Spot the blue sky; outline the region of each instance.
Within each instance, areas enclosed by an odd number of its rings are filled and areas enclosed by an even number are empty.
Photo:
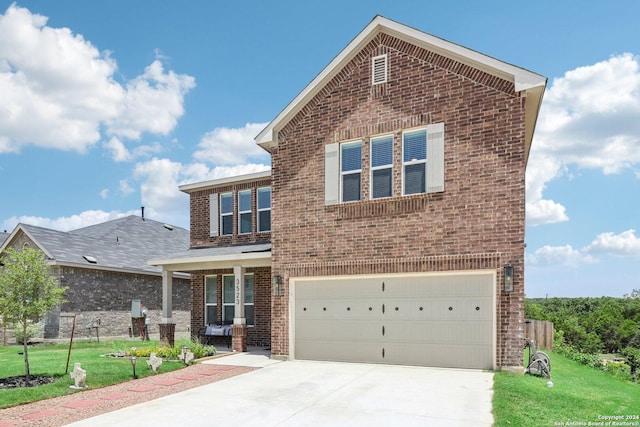
[[[549,77],[527,172],[526,296],[622,296],[640,287],[640,30],[637,23],[640,1],[528,1],[348,1],[188,1],[112,0],[108,2],[27,0],[14,3],[0,0],[0,230],[11,231],[19,221],[64,231],[138,212],[142,204],[148,217],[188,228],[188,197],[177,190],[179,184],[268,169],[270,158],[253,143],[253,137],[291,101],[377,14]]]

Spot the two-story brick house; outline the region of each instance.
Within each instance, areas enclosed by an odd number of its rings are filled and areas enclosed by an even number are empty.
[[[254,341],[261,335],[271,344],[271,357],[496,369],[522,365],[524,284],[525,170],[539,108],[546,84],[544,77],[378,16],[256,137],[256,142],[272,154],[272,174],[190,185],[181,189],[191,194],[192,252],[211,251],[210,259],[193,255],[153,261],[168,271],[190,269],[194,291],[192,320],[201,323],[209,308],[196,294],[209,298],[206,280],[216,281],[217,308],[224,304],[225,274],[234,274],[236,303],[234,345],[239,350],[252,313],[269,308],[269,319],[254,318]],[[269,187],[270,233],[259,231],[260,189]],[[254,306],[238,316],[248,274],[253,273]],[[257,298],[261,286],[270,296],[259,305]]]

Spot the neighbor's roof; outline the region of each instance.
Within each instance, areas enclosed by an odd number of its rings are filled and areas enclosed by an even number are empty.
[[[547,79],[543,76],[485,55],[478,52],[434,36],[413,28],[378,15],[286,106],[255,138],[256,143],[268,151],[278,145],[277,132],[281,129],[337,74],[374,38],[380,33],[384,33],[491,74],[514,83],[516,92],[526,91],[525,145],[527,156],[529,152],[535,126]]]
[[[53,265],[66,265],[87,268],[124,270],[130,272],[159,273],[162,269],[148,265],[148,259],[162,257],[189,248],[189,230],[136,216],[126,217],[71,231],[65,232],[20,223],[11,235],[0,248],[0,252],[17,235],[21,232],[25,233],[46,255]]]
[[[196,248],[191,248],[186,251],[173,254],[166,258],[150,259],[149,265],[162,265],[166,270],[186,272],[195,270],[208,269],[232,268],[238,265],[245,267],[263,267],[271,265],[271,243],[259,243],[253,244]]]

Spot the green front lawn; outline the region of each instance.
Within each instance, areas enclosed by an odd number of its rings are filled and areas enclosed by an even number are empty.
[[[74,362],[79,362],[87,372],[86,384],[93,389],[131,380],[133,375],[131,363],[128,357],[123,358],[103,357],[103,355],[121,350],[127,351],[134,347],[138,349],[159,346],[157,341],[112,341],[108,342],[75,342],[72,347],[69,365],[69,373],[73,370]],[[68,350],[68,344],[43,345],[29,346],[29,359],[31,376],[37,376],[44,375],[58,378],[54,383],[34,387],[10,389],[0,389],[0,408],[31,402],[51,397],[77,392],[68,388],[74,384],[69,374],[65,373]],[[0,378],[24,375],[24,356],[20,354],[23,350],[22,346],[0,347]],[[141,358],[137,361],[136,373],[140,378],[155,374],[146,364],[146,358]],[[183,364],[179,362],[165,360],[159,372],[166,372],[182,368]],[[176,342],[176,346],[189,345],[189,341]]]
[[[499,372],[494,375],[494,386],[493,407],[495,426],[539,426],[584,425],[596,425],[601,422],[606,426],[608,421],[602,417],[622,415],[623,419],[614,421],[636,423],[631,425],[640,426],[640,408],[640,385],[618,379],[607,373],[579,364],[560,355],[545,351],[551,358],[551,375],[554,386],[548,389],[546,379],[527,375],[523,376]]]

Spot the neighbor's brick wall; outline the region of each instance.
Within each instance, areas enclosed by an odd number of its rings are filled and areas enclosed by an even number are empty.
[[[254,300],[255,326],[248,327],[247,344],[254,346],[269,346],[271,341],[271,270],[268,266],[259,268],[247,268],[246,273],[254,273]],[[218,270],[195,271],[191,273],[192,305],[191,329],[196,334],[205,327],[204,305],[204,276],[209,275],[217,275],[217,282],[218,324],[222,323],[222,275],[233,275],[233,269],[222,269]]]
[[[523,281],[525,196],[524,100],[514,92],[513,84],[385,35],[376,38],[278,133],[278,146],[272,154],[272,274],[281,274],[287,279],[299,275],[327,274],[336,269],[347,275],[378,270],[383,263],[385,273],[454,270],[460,268],[491,268],[498,272],[497,294],[498,366],[521,365],[524,291]],[[394,194],[401,195],[401,131],[405,129],[440,122],[445,123],[445,192],[425,195],[399,196],[383,200],[369,200],[369,139],[373,134],[393,133],[395,142],[394,161]],[[332,206],[324,206],[324,145],[351,139],[363,140],[362,202]],[[272,309],[272,355],[289,354],[288,331],[288,297],[274,297]],[[371,57],[388,53],[389,82],[371,87]],[[515,292],[509,295],[502,293],[502,266],[509,262],[515,266]],[[436,257],[444,257],[449,261],[436,262]]]
[[[255,181],[229,185],[195,191],[190,193],[190,243],[191,247],[223,246],[237,244],[262,243],[268,243],[270,240],[270,233],[257,233],[257,210],[256,189],[270,186],[270,178]],[[233,235],[225,236],[210,236],[210,195],[214,193],[221,194],[228,193],[233,191],[234,195]],[[238,201],[237,192],[252,188],[252,233],[239,235],[238,232]],[[219,215],[219,212],[215,212],[214,215]]]
[[[157,323],[161,322],[162,302],[162,278],[158,275],[147,275],[67,267],[61,267],[56,272],[59,284],[68,287],[65,296],[67,302],[61,306],[62,313],[74,313],[78,314],[77,325],[80,329],[94,319],[101,318],[100,334],[106,336],[126,336],[131,322],[130,312],[132,299],[140,299],[148,311],[150,333],[157,333]],[[187,331],[190,324],[190,317],[189,313],[191,301],[190,283],[189,279],[174,278],[172,287],[173,303],[173,317],[177,331]],[[49,336],[50,339],[58,336]]]

